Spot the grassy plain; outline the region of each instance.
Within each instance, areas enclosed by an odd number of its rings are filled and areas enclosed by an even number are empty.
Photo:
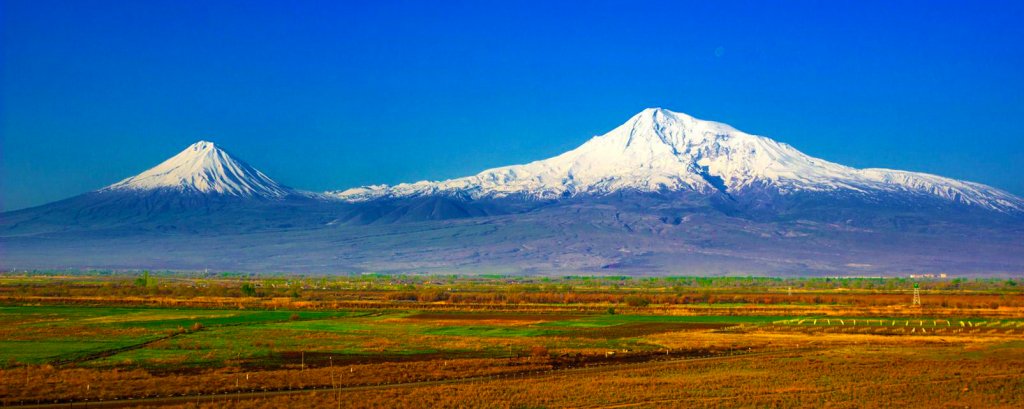
[[[737,278],[712,280],[691,278],[648,279],[573,277],[556,279],[509,277],[365,276],[322,278],[255,277],[244,275],[53,274],[0,276],[0,403],[7,406],[41,402],[66,404],[115,400],[127,406],[234,407],[336,406],[357,407],[631,407],[776,406],[890,407],[907,405],[1021,407],[1024,397],[1024,294],[1009,280],[934,280],[924,283],[924,306],[910,306],[906,282]]]

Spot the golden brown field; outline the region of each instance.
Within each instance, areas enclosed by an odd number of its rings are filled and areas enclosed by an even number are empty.
[[[909,292],[884,281],[871,283],[884,288],[853,288],[852,282],[722,280],[699,288],[648,279],[561,279],[349,277],[295,284],[294,280],[221,277],[214,279],[170,275],[144,282],[133,276],[44,276],[0,276],[0,401],[5,406],[204,407],[815,407],[1022,407],[1024,401],[1024,295],[1002,280],[975,281],[926,283],[922,306],[909,306]]]

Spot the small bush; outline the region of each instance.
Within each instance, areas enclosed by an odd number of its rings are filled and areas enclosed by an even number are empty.
[[[254,297],[258,294],[256,288],[253,284],[249,283],[244,283],[241,287],[241,291],[244,296],[249,297]]]
[[[632,307],[644,307],[649,306],[650,302],[647,298],[640,296],[635,295],[631,295],[624,298],[626,304]]]

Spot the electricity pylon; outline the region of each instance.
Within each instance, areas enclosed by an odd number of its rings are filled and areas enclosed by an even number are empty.
[[[921,305],[921,301],[919,285],[918,283],[914,283],[912,306],[916,307],[920,307]]]

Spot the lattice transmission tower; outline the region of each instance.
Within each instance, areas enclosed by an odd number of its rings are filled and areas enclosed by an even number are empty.
[[[919,285],[918,283],[914,283],[913,291],[913,295],[912,306],[916,307],[920,307],[921,305],[921,301]]]

